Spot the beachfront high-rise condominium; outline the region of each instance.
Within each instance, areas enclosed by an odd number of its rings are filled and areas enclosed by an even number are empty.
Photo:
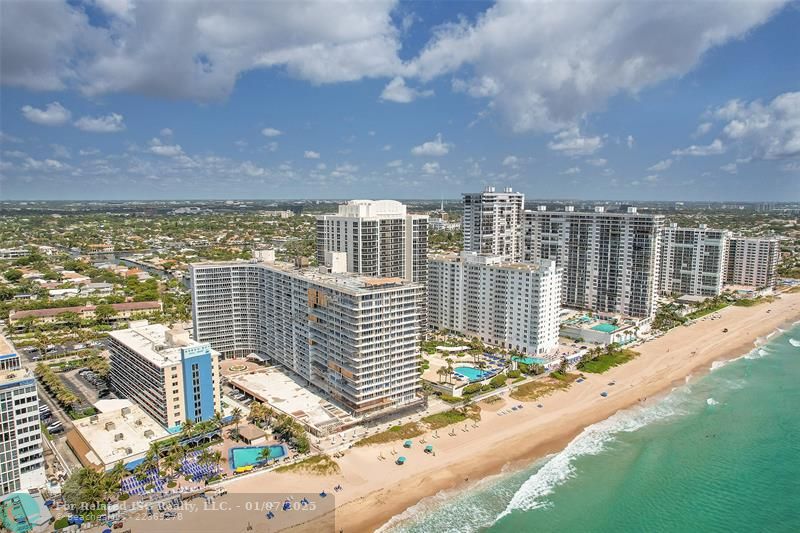
[[[488,343],[532,354],[545,354],[554,350],[558,343],[561,288],[561,273],[554,261],[544,260],[537,264],[504,262],[501,257],[480,255],[473,252],[465,252],[460,255],[455,255],[432,258],[429,263],[428,307],[430,326],[455,331],[465,335],[477,337]]]
[[[728,250],[726,283],[730,284],[757,287],[773,287],[777,281],[777,269],[780,258],[780,242],[779,238],[763,237],[751,237],[735,236],[730,238]]]
[[[661,232],[664,223],[661,215],[639,214],[634,206],[623,212],[606,212],[602,206],[591,212],[575,212],[573,206],[566,206],[564,211],[548,211],[544,205],[525,212],[525,260],[535,262],[552,258],[562,270],[562,306],[637,317],[650,317],[655,314],[659,280]]]
[[[43,487],[46,483],[38,397],[35,377],[31,371],[21,366],[19,357],[4,337],[0,336],[0,496],[17,491]]]
[[[405,204],[391,200],[352,200],[339,206],[336,215],[321,215],[317,217],[317,259],[320,265],[326,264],[326,255],[333,251],[346,253],[347,271],[373,277],[398,277],[409,281],[425,283],[427,279],[427,262],[428,216],[408,214]]]
[[[152,324],[109,333],[110,369],[110,383],[116,393],[136,403],[148,414],[163,426],[170,429],[181,425],[186,420],[197,422],[212,419],[216,411],[221,411],[221,398],[219,364],[219,354],[207,343],[193,341],[187,333],[179,329],[171,330],[162,324]]]
[[[729,232],[725,230],[711,229],[702,224],[696,228],[682,228],[673,223],[663,229],[662,240],[660,273],[661,277],[660,292],[666,294],[706,296],[718,296],[722,291],[726,269]]]
[[[463,223],[464,251],[473,252],[480,254],[499,256],[503,261],[518,262],[522,260],[524,193],[515,192],[510,188],[506,188],[501,192],[496,192],[494,187],[486,187],[482,193],[463,193]]]
[[[423,285],[397,277],[368,277],[346,272],[335,260],[328,269],[305,268],[287,263],[268,260],[263,262],[246,262],[202,263],[190,265],[195,336],[199,342],[207,342],[226,356],[244,356],[254,353],[291,371],[322,391],[355,416],[368,416],[421,402],[418,358],[420,323],[420,299],[424,297]]]

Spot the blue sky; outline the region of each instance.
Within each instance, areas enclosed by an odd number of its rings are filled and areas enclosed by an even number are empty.
[[[162,3],[127,0],[96,0],[84,2],[3,2],[0,6],[0,132],[0,199],[323,198],[452,198],[488,184],[513,187],[533,198],[723,200],[800,200],[800,10],[798,3],[648,2],[376,2]]]

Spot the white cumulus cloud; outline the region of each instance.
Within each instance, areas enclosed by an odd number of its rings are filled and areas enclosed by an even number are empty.
[[[712,128],[713,124],[710,122],[704,122],[699,124],[694,133],[693,132],[693,137],[698,138],[703,136],[707,134]]]
[[[653,172],[661,172],[670,168],[673,164],[673,160],[668,158],[664,160],[660,161],[653,165],[646,169]]]
[[[262,135],[266,136],[267,137],[276,137],[282,135],[283,132],[275,128],[269,127],[268,127],[261,130]]]
[[[320,157],[320,153],[315,151],[310,150],[306,150],[305,152],[304,150],[304,158],[307,159],[319,159]]]
[[[725,147],[720,139],[715,139],[713,142],[707,145],[692,145],[684,149],[677,149],[672,151],[672,155],[679,156],[707,156],[718,155],[724,153],[726,149]]]
[[[125,130],[124,120],[123,116],[117,113],[112,113],[105,116],[95,117],[85,116],[79,119],[74,123],[75,127],[84,131],[98,133],[111,133]]]
[[[388,83],[383,90],[380,96],[382,100],[400,103],[409,103],[420,97],[429,97],[435,93],[431,90],[421,90],[415,89],[406,85],[405,81],[402,77],[397,76]]]
[[[426,162],[422,167],[422,172],[429,175],[437,174],[440,170],[440,166],[438,162]]]
[[[434,156],[436,157],[448,154],[453,145],[443,141],[441,133],[438,133],[433,141],[428,141],[418,146],[412,147],[411,154],[419,156]]]
[[[599,136],[591,136],[587,137],[582,135],[577,127],[573,127],[557,133],[552,140],[548,143],[548,147],[552,150],[571,156],[578,156],[591,155],[603,146],[603,139]]]
[[[184,155],[181,145],[169,145],[163,144],[161,140],[157,138],[153,138],[150,142],[150,146],[149,148],[150,152],[156,155],[167,157],[176,157]]]
[[[326,1],[278,2],[229,1],[225,2],[133,2],[122,0],[97,0],[106,17],[89,17],[84,3],[60,1],[46,2],[5,2],[0,20],[3,43],[0,60],[0,75],[7,84],[41,90],[55,90],[74,85],[88,96],[116,92],[133,92],[167,98],[185,98],[202,101],[224,99],[244,72],[261,68],[280,68],[293,77],[317,83],[352,81],[368,77],[390,77],[399,74],[403,62],[398,57],[400,33],[391,18],[396,0],[361,2]]]
[[[52,126],[57,126],[62,125],[69,121],[72,113],[58,102],[53,102],[46,105],[44,109],[41,109],[26,105],[21,108],[22,113],[25,118],[30,121],[41,125]]]
[[[714,117],[725,122],[723,134],[731,140],[750,150],[755,157],[766,159],[780,159],[800,156],[800,92],[788,92],[779,95],[766,104],[758,100],[747,102],[732,100],[714,111]]]
[[[584,115],[603,109],[608,99],[620,93],[635,94],[664,80],[680,76],[692,70],[708,50],[740,37],[772,16],[785,1],[733,2],[655,2],[612,0],[585,2],[558,2],[499,0],[473,22],[465,19],[441,25],[419,56],[410,63],[408,70],[423,81],[464,70],[473,74],[473,79],[458,82],[455,88],[477,97],[489,98],[515,131],[557,131],[576,125]]]

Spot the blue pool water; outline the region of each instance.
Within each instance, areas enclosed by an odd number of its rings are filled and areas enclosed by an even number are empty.
[[[455,367],[455,372],[462,375],[466,377],[471,381],[477,381],[482,379],[487,373],[480,370],[476,368],[470,367],[463,366],[459,367]]]
[[[250,447],[239,447],[230,449],[230,464],[232,469],[252,465],[258,464],[265,461],[261,455],[263,449],[268,448],[265,446],[254,446]],[[269,459],[277,459],[286,456],[286,450],[284,446],[280,445],[272,445],[268,447],[269,449]]]
[[[599,331],[607,333],[611,333],[619,329],[619,327],[609,323],[603,323],[596,325],[591,328],[593,330]]]
[[[543,365],[547,363],[547,360],[541,358],[531,357],[520,357],[516,356],[512,358],[515,362],[520,362],[524,364],[531,365],[536,364]]]

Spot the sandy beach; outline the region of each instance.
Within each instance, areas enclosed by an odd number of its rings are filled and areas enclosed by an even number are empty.
[[[412,449],[404,450],[401,443],[350,449],[340,460],[341,474],[330,476],[266,473],[224,483],[232,495],[270,492],[318,494],[323,489],[335,497],[335,529],[350,532],[373,531],[420,500],[444,490],[466,486],[510,466],[530,464],[531,460],[558,451],[585,428],[637,403],[650,401],[685,380],[687,376],[706,373],[714,361],[723,361],[749,352],[758,340],[800,319],[800,294],[784,294],[777,301],[749,308],[732,306],[719,311],[720,318],[701,320],[688,327],[679,327],[636,348],[642,354],[634,360],[600,375],[588,374],[585,382],[551,395],[504,416],[498,416],[494,411],[520,403],[507,397],[490,405],[482,404],[482,419],[478,426],[460,424],[455,427],[455,436],[450,436],[447,428],[439,430],[437,439],[430,434],[415,439]],[[292,530],[330,530],[332,516],[327,516],[324,523],[316,520],[297,526]],[[407,457],[406,465],[397,466],[394,462],[393,450]],[[424,453],[420,438],[435,447],[436,456]],[[341,484],[345,489],[333,495],[332,488]],[[601,391],[609,391],[607,399],[600,396]],[[615,386],[607,386],[614,379]]]

